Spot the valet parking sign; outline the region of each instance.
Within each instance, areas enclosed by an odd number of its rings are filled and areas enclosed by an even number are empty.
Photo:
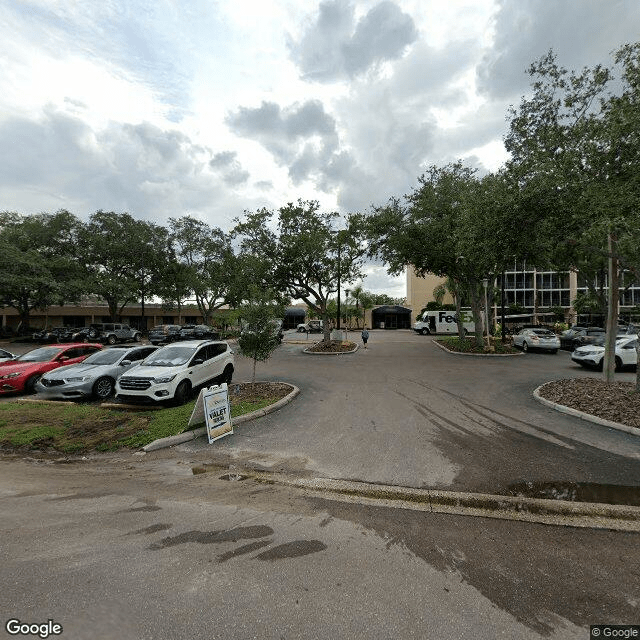
[[[233,429],[231,421],[227,383],[223,384],[206,389],[201,390],[190,420],[189,425],[200,423],[204,420],[206,424],[209,443],[225,436],[233,434]]]

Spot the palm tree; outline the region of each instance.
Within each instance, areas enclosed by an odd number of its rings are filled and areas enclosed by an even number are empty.
[[[355,316],[356,318],[356,328],[359,329],[359,322],[360,314],[359,310],[361,305],[362,297],[365,293],[363,286],[360,284],[353,287],[350,291],[351,295],[351,299],[355,302],[356,312]]]

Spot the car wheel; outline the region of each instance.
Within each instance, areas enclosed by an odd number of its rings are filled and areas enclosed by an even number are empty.
[[[109,345],[113,345],[115,344],[117,340],[115,335],[109,335],[107,338],[107,342]]]
[[[140,333],[136,333],[134,336],[134,340],[135,342],[139,342],[141,341],[142,337]]]
[[[228,385],[231,383],[233,375],[233,366],[229,364],[225,368],[223,372],[219,378],[219,384],[225,383]]]
[[[188,381],[184,380],[178,385],[174,394],[174,401],[176,405],[183,405],[188,401],[191,389]]]
[[[423,335],[428,335],[430,333],[429,329],[425,328],[422,328],[420,332],[422,336]]]
[[[92,328],[89,332],[88,334],[89,338],[94,339],[96,338],[98,334],[96,329]]]
[[[100,400],[105,400],[110,397],[113,393],[114,389],[114,383],[112,379],[108,377],[100,377],[95,383],[93,387],[93,396]]]
[[[31,394],[35,393],[35,386],[39,379],[40,379],[41,375],[34,375],[27,380],[24,387],[25,391],[27,394]]]
[[[528,345],[526,341],[523,341],[522,348],[523,352],[528,352]]]
[[[620,358],[621,357],[616,356],[615,359],[615,371],[621,371],[622,367],[622,362]]]

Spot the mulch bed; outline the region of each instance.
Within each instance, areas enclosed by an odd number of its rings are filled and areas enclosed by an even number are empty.
[[[327,343],[321,341],[310,347],[305,351],[316,353],[346,353],[354,351],[356,348],[356,344],[352,342],[336,340],[333,340]]]
[[[228,387],[230,402],[257,402],[268,398],[274,402],[288,395],[293,389],[291,385],[284,383],[271,382],[241,383],[232,383]]]
[[[580,378],[578,379],[567,379],[550,382],[540,388],[540,396],[550,401],[611,421],[634,427],[640,428],[640,392],[635,392],[635,384],[627,382],[615,382],[608,384],[601,379],[593,378]]]

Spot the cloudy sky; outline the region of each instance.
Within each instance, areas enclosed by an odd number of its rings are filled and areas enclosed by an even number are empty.
[[[0,209],[28,214],[65,208],[84,219],[97,209],[131,212],[134,216],[163,223],[170,217],[189,213],[227,231],[242,211],[276,207],[299,198],[319,200],[326,210],[360,211],[410,191],[426,167],[460,158],[482,171],[496,170],[504,161],[505,109],[528,91],[527,66],[553,47],[565,68],[610,62],[610,51],[640,38],[640,5],[637,0],[238,0],[6,0],[0,6]],[[364,288],[404,296],[404,279],[390,279],[382,268],[371,267]]]

